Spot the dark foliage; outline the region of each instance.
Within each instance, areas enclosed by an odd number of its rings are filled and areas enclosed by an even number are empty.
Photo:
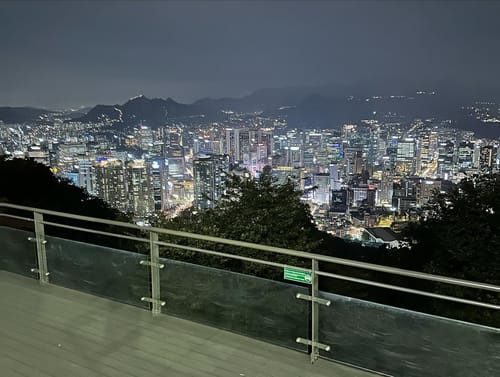
[[[436,194],[430,203],[427,216],[423,217],[420,222],[409,228],[408,235],[415,243],[413,249],[415,254],[425,261],[425,272],[498,285],[500,284],[500,173],[469,177],[463,180],[454,188],[446,194]],[[455,312],[461,310],[466,318],[480,321],[500,327],[500,315],[486,310],[467,307],[456,308],[453,306],[440,302],[435,304],[439,312],[447,314],[451,311]],[[440,284],[435,287],[435,291],[464,298],[499,304],[500,296],[492,292],[475,290]]]
[[[24,159],[14,159],[6,161],[0,161],[0,176],[2,180],[0,187],[0,198],[4,201],[26,206],[57,211],[66,212],[89,216],[113,219],[118,217],[119,212],[113,209],[100,199],[88,195],[83,189],[72,184],[66,180],[55,176],[45,165]]]
[[[90,195],[81,188],[76,186],[69,181],[55,176],[47,166],[30,160],[22,159],[5,160],[0,158],[0,201],[28,207],[50,210],[106,219],[124,221],[129,222],[128,216],[114,209],[101,200]],[[46,226],[46,233],[52,235],[90,242],[89,240],[108,246],[123,247],[124,243],[114,239],[106,239],[91,234],[78,232],[61,228]],[[113,231],[113,227],[107,227],[99,224],[67,219],[45,215],[43,219],[68,225],[85,227],[93,229]],[[27,217],[32,216],[30,213],[4,209],[3,212],[8,212]],[[8,221],[4,217],[2,221]]]
[[[271,175],[270,169],[265,169],[258,179],[235,176],[229,178],[225,195],[218,203],[215,209],[198,212],[188,210],[175,219],[161,219],[159,226],[166,228],[277,247],[376,263],[380,258],[379,250],[375,248],[365,247],[339,239],[317,229],[307,205],[300,200],[301,192],[297,190],[292,182],[277,184]],[[201,255],[194,251],[176,252],[174,248],[162,249],[163,255],[196,263],[231,269],[231,270],[271,278],[281,278],[282,270],[252,263],[244,263],[226,258],[215,258]],[[169,237],[170,241],[195,247],[269,260],[285,264],[309,267],[309,261],[268,253],[264,251],[217,244]],[[360,277],[359,271],[351,271],[345,267],[338,267],[334,272],[347,271]],[[385,253],[389,259],[391,253]]]
[[[463,179],[455,188],[445,194],[436,194],[430,204],[427,216],[423,217],[420,222],[409,229],[409,235],[416,243],[414,247],[415,251],[423,255],[428,262],[426,266],[427,271],[465,279],[482,281],[500,285],[500,173]]]
[[[187,211],[175,219],[163,219],[161,226],[172,229],[181,230],[224,238],[283,248],[315,252],[322,243],[322,232],[318,231],[306,205],[300,201],[300,194],[291,183],[276,185],[268,168],[258,179],[231,176],[226,184],[226,193],[215,209],[198,212]],[[199,263],[226,267],[237,271],[256,274],[261,276],[272,277],[279,276],[282,272],[261,265],[245,263],[230,259],[206,257],[200,257],[198,253],[183,253],[183,257],[192,256],[190,260]],[[188,244],[199,247],[203,246],[212,250],[222,251],[249,257],[254,257],[272,260],[279,263],[303,265],[302,261],[284,255],[280,257],[260,250],[250,249],[196,241]],[[168,255],[175,257],[175,252]]]

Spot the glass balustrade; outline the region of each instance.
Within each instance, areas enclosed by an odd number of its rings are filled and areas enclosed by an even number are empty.
[[[310,303],[296,298],[297,293],[309,294],[308,288],[218,269],[161,258],[161,263],[166,266],[160,271],[161,297],[166,303],[162,310],[165,313],[267,341],[273,343],[306,352],[307,346],[295,342],[297,337],[309,338]],[[149,302],[141,301],[141,297],[150,297],[150,267],[139,262],[150,259],[146,255],[45,235],[45,244],[50,283],[149,309]],[[1,255],[2,268],[8,271],[32,275],[30,269],[36,267],[36,248],[26,239],[34,235],[28,232],[0,228],[2,240],[8,240]]]
[[[329,306],[319,304],[319,343],[330,346],[330,351],[320,351],[321,357],[396,376],[420,377],[441,376],[466,377],[470,376],[495,377],[500,369],[500,329],[492,328],[397,308],[320,291],[320,297],[331,302]],[[195,264],[159,258],[164,267],[160,271],[160,299],[166,303],[161,312],[305,352],[309,351],[307,345],[296,343],[296,338],[311,339],[311,302],[296,298],[297,293],[310,295],[310,287],[270,280]],[[142,262],[149,260],[149,256],[122,250],[45,235],[45,246],[50,283],[149,309],[151,304],[140,299],[151,297],[151,266]],[[37,267],[36,243],[27,239],[35,236],[32,232],[0,226],[0,269],[33,277],[32,269]]]
[[[307,338],[309,333],[309,317],[310,303],[296,298],[297,293],[308,294],[308,288],[218,269],[161,258],[161,263],[165,265],[160,274],[161,288],[161,297],[166,303],[163,312],[183,318],[206,324],[302,351],[307,351],[307,347],[295,342],[297,337]]]
[[[35,242],[29,240],[29,238],[34,239],[35,236],[33,232],[6,227],[0,226],[0,269],[11,272],[31,277],[37,277],[31,270],[37,268],[37,259],[36,246]]]
[[[443,376],[466,377],[474,376],[494,377],[499,375],[500,367],[500,329],[492,328],[411,311],[328,293],[321,291],[321,297],[332,301],[330,306],[321,306],[319,314],[319,340],[331,346],[331,352],[320,352],[323,357],[343,362],[396,376],[420,377]]]
[[[69,240],[51,236],[46,236],[46,251],[50,283],[88,293],[105,297],[125,303],[149,309],[149,303],[141,301],[141,297],[149,297],[149,278],[150,272],[148,266],[141,265],[140,261],[146,259],[144,255],[126,251]]]

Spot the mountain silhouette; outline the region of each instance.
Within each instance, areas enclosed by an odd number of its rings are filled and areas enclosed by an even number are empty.
[[[132,98],[123,104],[107,105],[99,104],[90,109],[86,114],[76,113],[71,117],[66,116],[66,122],[73,121],[88,123],[104,122],[113,124],[118,127],[135,127],[141,125],[157,128],[166,125],[172,121],[188,123],[198,123],[227,120],[234,113],[258,113],[264,116],[286,119],[289,127],[308,128],[338,128],[347,123],[356,123],[363,119],[377,119],[382,122],[409,122],[416,118],[425,119],[433,119],[437,121],[450,120],[452,127],[474,131],[478,137],[500,138],[500,125],[482,123],[466,112],[466,106],[475,102],[475,96],[466,97],[464,91],[422,92],[410,91],[401,96],[401,92],[389,95],[384,92],[380,95],[372,89],[373,95],[350,95],[359,91],[344,87],[340,88],[326,85],[317,87],[294,87],[261,89],[241,98],[204,98],[189,104],[180,103],[171,98],[149,98],[143,95]],[[0,108],[0,119],[6,123],[21,123],[37,121],[46,116],[55,116],[53,111],[31,108]]]

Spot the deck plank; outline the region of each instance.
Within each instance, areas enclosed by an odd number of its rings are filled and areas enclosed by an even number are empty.
[[[146,310],[112,301],[107,299],[52,285],[40,286],[36,280],[5,272],[0,270],[0,373],[2,377],[64,377],[68,376],[83,377],[101,376],[106,377],[198,376],[219,377],[331,377],[366,377],[375,375],[324,360],[311,365],[306,354],[204,325],[165,315],[154,317]]]

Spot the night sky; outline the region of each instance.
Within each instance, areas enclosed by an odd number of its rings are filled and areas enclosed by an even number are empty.
[[[0,106],[78,107],[103,103],[121,103],[138,94],[189,102],[203,97],[242,96],[258,88],[326,84],[353,86],[395,84],[436,86],[450,83],[479,90],[494,90],[500,86],[499,64],[500,60],[500,1],[475,2],[457,1],[434,2],[421,0],[417,2],[397,1],[248,2],[234,1],[175,2],[171,1],[87,2],[0,2]]]

